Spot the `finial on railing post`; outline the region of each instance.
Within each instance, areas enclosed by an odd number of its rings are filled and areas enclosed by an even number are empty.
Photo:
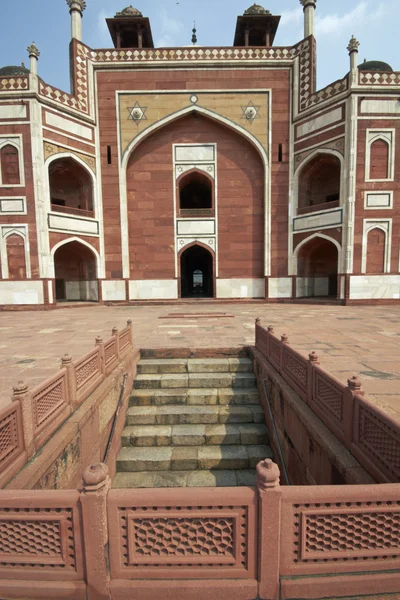
[[[267,328],[268,333],[270,334],[274,334],[274,329],[272,325],[269,325]]]
[[[347,380],[348,387],[354,396],[355,395],[359,395],[363,396],[364,392],[362,388],[362,382],[358,375],[357,374],[353,374],[353,376]]]
[[[281,338],[281,342],[286,344],[290,343],[289,342],[287,334],[283,333],[285,334],[282,334]]]
[[[19,401],[21,407],[22,419],[22,426],[25,449],[27,452],[28,458],[32,457],[35,452],[34,435],[34,419],[32,401],[31,395],[27,384],[19,380],[17,385],[13,387],[13,391],[12,402]]]
[[[100,353],[101,371],[104,375],[105,371],[105,359],[104,346],[104,342],[102,336],[97,336],[95,340],[95,345],[100,347]]]
[[[256,484],[259,491],[263,492],[278,487],[280,484],[280,471],[278,465],[268,458],[264,460],[259,462],[256,467]]]
[[[261,323],[261,321],[260,317],[258,317],[255,319],[255,323],[256,325],[260,325]]]
[[[114,336],[118,335],[118,329],[115,325],[112,329],[112,335]]]
[[[119,360],[120,352],[119,333],[119,331],[117,327],[115,325],[112,329],[112,336],[116,337],[115,338],[116,348],[116,355]]]
[[[91,492],[96,491],[105,485],[108,475],[108,468],[106,464],[100,462],[91,465],[85,469],[82,476],[84,487],[85,492]]]
[[[313,352],[309,353],[309,361],[314,364],[318,365],[320,364],[319,357],[317,353],[318,352],[312,351]]]

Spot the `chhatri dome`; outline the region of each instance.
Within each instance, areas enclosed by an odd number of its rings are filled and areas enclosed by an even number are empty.
[[[367,61],[366,60],[358,66],[358,69],[364,71],[370,71],[374,72],[381,71],[386,71],[392,72],[393,70],[391,66],[387,63],[382,61],[377,61],[375,60]]]
[[[142,13],[131,5],[122,10],[121,12],[117,12],[115,16],[118,17],[143,17]]]
[[[255,3],[253,5],[246,10],[245,9],[244,15],[269,15],[271,14],[269,10],[267,10],[260,5],[259,5]]]
[[[20,65],[22,66],[17,66],[13,65],[7,66],[0,68],[0,77],[17,76],[25,76],[30,74],[30,70],[24,66],[24,64]]]

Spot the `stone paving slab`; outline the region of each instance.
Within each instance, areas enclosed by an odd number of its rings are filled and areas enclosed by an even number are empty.
[[[254,344],[254,319],[259,316],[265,325],[273,325],[277,336],[287,332],[291,346],[305,354],[313,350],[319,354],[322,367],[344,382],[354,373],[360,374],[367,397],[400,421],[400,306],[353,306],[348,307],[327,305],[240,303],[209,303],[201,301],[197,304],[190,304],[107,307],[97,305],[49,311],[30,311],[0,312],[0,408],[11,401],[12,387],[21,379],[33,387],[52,375],[59,368],[61,356],[66,353],[77,359],[94,347],[95,336],[102,335],[105,340],[110,338],[112,326],[123,328],[128,318],[132,319],[136,346],[147,348],[228,348]],[[207,314],[207,318],[195,318],[198,313]],[[218,317],[217,313],[233,315],[227,318]],[[178,313],[185,313],[185,317],[173,318]]]

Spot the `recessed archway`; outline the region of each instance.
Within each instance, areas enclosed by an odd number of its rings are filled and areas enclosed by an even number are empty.
[[[98,301],[98,289],[96,257],[89,247],[77,241],[72,241],[58,247],[54,254],[55,287],[56,289],[56,301]]]
[[[213,261],[213,257],[210,251],[203,246],[198,244],[194,244],[182,252],[180,256],[180,294],[182,298],[212,298],[214,294],[214,284]]]
[[[338,249],[334,243],[325,238],[315,236],[302,244],[297,253],[297,274],[296,297],[326,297],[337,298],[338,289],[337,285],[338,277]]]
[[[92,217],[94,216],[93,194],[93,180],[88,170],[72,157],[67,156],[54,159],[49,165],[49,182],[51,205],[52,210],[73,214]]]
[[[309,160],[303,165],[298,173],[298,213],[307,212],[311,210],[323,210],[337,206],[339,206],[340,201],[341,181],[341,162],[338,157],[332,153],[318,152]]]
[[[207,214],[212,213],[213,205],[213,181],[205,174],[197,169],[193,169],[180,177],[178,181],[179,205],[179,209],[181,216],[191,216],[199,214]]]

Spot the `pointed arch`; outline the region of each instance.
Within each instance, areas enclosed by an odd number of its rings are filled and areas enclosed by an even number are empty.
[[[296,297],[316,297],[323,296],[338,297],[338,266],[340,263],[340,258],[341,246],[337,241],[330,237],[320,233],[316,233],[307,237],[299,243],[295,250],[294,255],[296,259]]]
[[[264,170],[264,275],[269,275],[271,266],[271,216],[269,170],[269,160],[267,151],[257,139],[243,127],[217,113],[203,107],[191,105],[163,118],[147,128],[135,137],[124,151],[120,158],[121,166],[119,182],[121,230],[121,239],[123,263],[123,278],[129,278],[130,274],[128,218],[127,193],[127,171],[128,163],[133,152],[147,137],[166,126],[184,117],[195,113],[228,128],[244,138],[254,147],[261,159]]]
[[[45,167],[47,175],[46,180],[46,185],[47,191],[46,195],[48,203],[48,211],[52,211],[50,178],[50,165],[56,161],[66,159],[70,159],[78,164],[89,175],[91,183],[91,200],[93,215],[94,216],[98,214],[97,189],[97,182],[96,175],[89,165],[78,156],[71,152],[59,152],[47,158],[45,162]]]
[[[84,240],[80,239],[79,237],[73,236],[59,242],[52,247],[50,255],[49,268],[49,278],[55,278],[54,261],[54,256],[57,250],[61,247],[69,243],[73,242],[77,242],[87,247],[94,254],[96,261],[96,277],[99,278],[100,256],[97,250],[90,244]]]
[[[340,166],[339,198],[340,205],[343,205],[344,193],[344,156],[338,151],[333,149],[323,148],[317,148],[300,163],[295,170],[293,182],[293,214],[295,215],[298,213],[299,205],[300,178],[303,171],[317,156],[332,156],[339,160]]]
[[[60,242],[53,247],[51,253],[51,262],[54,273],[56,296],[56,300],[60,301],[64,300],[71,301],[98,301],[99,295],[99,285],[98,278],[99,258],[98,254],[90,244],[78,238],[74,237]]]
[[[381,230],[385,235],[383,265],[384,263],[383,273],[390,273],[391,269],[391,250],[392,228],[392,219],[386,219],[384,220],[364,220],[363,231],[362,253],[361,266],[361,273],[367,273],[368,238],[369,234],[372,230]]]
[[[7,186],[17,186],[21,185],[20,149],[18,148],[17,144],[12,142],[12,140],[7,141],[0,146],[0,180],[2,185]]]
[[[208,246],[199,241],[194,241],[182,248],[178,254],[178,263],[179,267],[178,274],[178,289],[179,297],[215,297],[216,282],[215,271],[215,252]],[[197,285],[195,278],[195,273],[201,272],[201,285]]]

